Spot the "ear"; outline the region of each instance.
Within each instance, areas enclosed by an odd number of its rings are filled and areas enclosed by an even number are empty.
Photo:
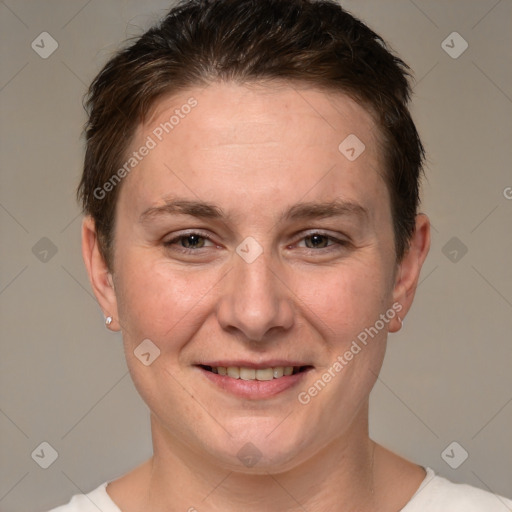
[[[104,259],[100,251],[97,234],[95,227],[95,223],[92,217],[88,216],[84,218],[82,225],[82,254],[92,288],[103,312],[105,317],[112,317],[112,323],[107,326],[110,330],[119,331],[120,329],[118,318],[117,300],[114,287],[112,276]]]
[[[410,242],[410,246],[400,262],[397,272],[393,292],[393,297],[395,302],[401,305],[400,311],[390,324],[389,332],[396,332],[401,329],[402,322],[410,308],[417,288],[420,272],[430,248],[430,223],[428,217],[422,213],[416,216],[415,230]]]

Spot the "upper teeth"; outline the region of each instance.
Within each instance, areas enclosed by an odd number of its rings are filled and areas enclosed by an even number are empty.
[[[261,369],[257,369],[244,367],[212,367],[213,372],[223,376],[227,376],[232,378],[246,380],[254,380],[265,381],[284,376],[288,376],[293,374],[294,366],[288,366],[284,367],[273,367]]]

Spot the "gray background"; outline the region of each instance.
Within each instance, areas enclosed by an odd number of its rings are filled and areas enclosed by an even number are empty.
[[[151,455],[148,415],[127,374],[119,336],[104,329],[102,314],[91,293],[80,255],[80,214],[73,195],[81,169],[83,149],[80,131],[85,119],[81,102],[85,88],[120,42],[150,26],[169,5],[169,1],[102,0],[6,0],[0,3],[1,64],[0,91],[1,188],[0,211],[2,250],[0,292],[2,331],[0,411],[0,509],[5,512],[43,510],[67,501],[71,495],[92,488],[127,471]],[[384,36],[416,72],[414,114],[429,155],[423,207],[433,222],[433,241],[414,306],[401,332],[390,337],[389,350],[383,371],[372,395],[371,433],[375,440],[453,480],[462,481],[506,495],[512,495],[512,342],[512,287],[511,252],[512,179],[510,144],[512,132],[511,37],[512,4],[511,0],[403,1],[343,1],[344,5]],[[45,440],[58,452],[58,459],[47,469],[42,469],[30,455]],[[455,440],[469,453],[468,460],[453,470],[440,455]],[[440,44],[456,30],[470,46],[457,58],[452,58]],[[45,60],[30,45],[46,30],[60,46]],[[457,445],[448,460],[457,462],[463,453]],[[461,40],[448,41],[452,52],[462,49]],[[41,51],[51,49],[47,38]]]

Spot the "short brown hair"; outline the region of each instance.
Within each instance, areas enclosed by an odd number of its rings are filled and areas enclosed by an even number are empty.
[[[408,109],[410,90],[408,66],[389,49],[381,37],[331,0],[186,0],[170,10],[160,24],[150,29],[129,46],[116,54],[104,67],[89,88],[86,107],[90,115],[86,127],[86,150],[83,174],[77,192],[85,213],[95,220],[101,253],[110,267],[116,204],[121,185],[98,197],[98,191],[119,169],[138,125],[144,120],[158,98],[190,87],[219,81],[252,82],[272,79],[306,83],[316,87],[342,92],[353,98],[373,114],[381,134],[385,167],[383,172],[390,195],[397,261],[404,255],[415,227],[415,217],[419,203],[419,184],[424,157],[424,150]]]

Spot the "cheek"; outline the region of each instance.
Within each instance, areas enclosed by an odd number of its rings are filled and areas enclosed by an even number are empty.
[[[119,268],[118,279],[120,285],[118,291],[118,313],[124,332],[125,342],[129,345],[139,344],[142,339],[148,338],[155,342],[161,350],[176,349],[180,339],[185,341],[196,330],[199,319],[212,295],[214,295],[216,279],[211,272],[198,271],[193,273],[172,268],[168,262],[155,260],[151,261],[149,256],[136,255],[127,257]]]
[[[326,339],[332,339],[333,343],[341,343],[339,339],[344,340],[351,339],[366,327],[374,324],[378,317],[388,309],[391,296],[389,281],[382,262],[375,260],[373,264],[353,262],[338,266],[336,269],[319,269],[317,274],[306,273],[298,280],[294,291],[304,305],[304,313],[313,325],[317,325],[318,330],[323,333]]]

